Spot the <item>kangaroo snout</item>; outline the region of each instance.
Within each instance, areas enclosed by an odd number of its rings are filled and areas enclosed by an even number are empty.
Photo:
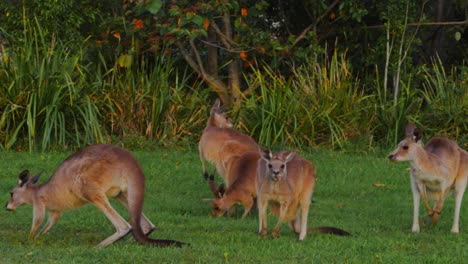
[[[7,211],[13,211],[16,209],[11,207],[10,207],[8,202],[7,202],[5,207]]]
[[[401,156],[397,155],[399,154],[394,152],[390,154],[389,153],[388,159],[389,161],[394,162],[400,162],[401,160]]]
[[[278,171],[272,171],[272,173],[271,177],[273,181],[280,181],[281,179],[280,172]]]

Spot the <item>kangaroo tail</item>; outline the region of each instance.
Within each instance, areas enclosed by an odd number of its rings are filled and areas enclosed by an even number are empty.
[[[334,227],[324,226],[320,226],[322,227],[315,227],[308,230],[309,233],[314,233],[331,234],[341,236],[350,236],[352,235],[348,232],[344,230]]]
[[[177,247],[181,247],[188,244],[186,244],[186,243],[174,240],[156,239],[152,239],[144,235],[140,228],[139,227],[140,231],[134,231],[137,229],[133,228],[132,229],[132,233],[135,239],[138,243],[143,244],[148,244],[157,247],[170,247],[172,246]]]
[[[134,176],[129,178],[132,179],[129,183],[128,194],[128,203],[130,218],[130,224],[132,228],[132,234],[136,241],[141,244],[147,244],[158,247],[171,247],[169,246],[181,247],[186,244],[182,242],[173,240],[162,240],[152,239],[146,236],[143,232],[141,226],[141,222],[142,212],[144,197],[144,191],[145,181],[143,173],[139,167],[135,167],[135,171],[133,175]]]

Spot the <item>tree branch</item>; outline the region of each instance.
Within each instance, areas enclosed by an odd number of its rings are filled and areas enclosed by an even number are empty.
[[[200,56],[192,40],[191,39],[190,44],[192,49],[195,54],[196,59],[199,63],[195,62],[186,49],[185,49],[180,41],[176,41],[176,44],[183,56],[186,61],[193,70],[198,73],[201,78],[216,92],[223,102],[229,102],[229,97],[227,93],[227,89],[225,84],[218,78],[206,73],[202,65]]]
[[[192,39],[189,42],[196,59],[199,70],[199,71],[204,79],[206,79],[207,74],[203,66],[203,63],[200,56],[198,51]]]
[[[302,31],[300,35],[296,38],[295,42],[292,44],[291,48],[293,47],[299,42],[303,39],[304,39],[307,33],[313,28],[330,12],[340,1],[341,0],[335,0],[320,17],[314,23],[310,25]]]
[[[176,44],[179,49],[181,52],[184,58],[191,68],[195,71],[201,76],[203,76],[202,72],[195,61],[192,58],[188,53],[187,51],[180,42],[181,41],[176,41]]]
[[[339,0],[335,0],[327,9],[317,20],[315,24],[317,24],[330,13],[335,6],[341,1]]]
[[[235,43],[224,34],[216,24],[212,22],[211,25],[215,32],[219,37],[221,41],[224,45],[226,48],[226,49],[230,50]]]
[[[228,49],[224,47],[214,44],[204,40],[200,40],[200,42],[206,44],[204,45],[215,47],[219,49],[224,50],[230,53],[239,53],[243,51],[246,52],[254,50],[256,50],[256,48],[251,47],[247,49]]]
[[[414,26],[418,27],[423,26],[449,26],[464,25],[468,25],[468,18],[467,20],[461,21],[456,21],[436,22],[417,22],[409,23],[405,26],[410,26],[414,27]],[[367,26],[363,28],[370,29],[376,29],[385,27],[385,25],[376,25],[372,26]]]

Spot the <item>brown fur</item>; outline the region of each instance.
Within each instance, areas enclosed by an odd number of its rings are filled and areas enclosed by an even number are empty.
[[[40,174],[30,179],[28,170],[21,173],[19,183],[13,191],[7,205],[7,210],[14,210],[22,204],[33,204],[33,222],[29,236],[30,240],[47,232],[58,220],[62,211],[76,208],[90,202],[100,209],[117,229],[116,233],[101,242],[97,247],[104,247],[122,238],[131,232],[138,242],[158,246],[181,246],[185,243],[171,240],[156,240],[148,238],[147,235],[154,230],[154,225],[146,218],[142,212],[144,196],[145,180],[144,175],[137,161],[130,152],[116,146],[102,144],[88,147],[72,155],[63,162],[47,182],[40,185],[36,184]],[[115,198],[129,210],[130,218],[130,224],[116,212],[109,202],[107,197]],[[47,210],[49,214],[47,223],[37,235],[34,235],[42,222]]]
[[[211,175],[214,175],[215,171],[222,177],[227,186],[229,186],[233,179],[229,178],[226,173],[226,168],[228,161],[232,157],[241,155],[246,152],[254,152],[259,150],[257,143],[250,137],[232,129],[232,121],[224,112],[220,105],[219,99],[217,99],[211,110],[207,125],[199,141],[199,152],[202,165],[202,172],[205,178],[209,176],[206,170],[205,161],[209,161],[215,168]]]
[[[350,236],[350,233],[335,227],[315,227],[307,230],[308,213],[315,185],[315,176],[316,172],[315,168],[311,162],[304,159],[295,153],[290,151],[282,151],[274,154],[269,150],[264,150],[258,162],[257,171],[257,200],[259,215],[259,233],[262,237],[267,235],[267,207],[269,207],[272,213],[278,217],[277,223],[273,229],[272,233],[272,237],[278,237],[279,233],[279,229],[282,222],[289,221],[289,225],[293,231],[299,235],[299,240],[303,240],[307,233],[315,233],[315,232],[345,236]]]
[[[455,142],[445,138],[437,137],[431,138],[424,147],[420,140],[421,134],[416,128],[414,124],[408,124],[406,131],[406,138],[401,141],[393,152],[389,155],[389,159],[396,162],[403,161],[409,161],[411,166],[410,178],[413,195],[413,221],[412,232],[420,232],[419,221],[419,209],[420,197],[422,197],[428,215],[431,219],[432,224],[436,224],[441,213],[445,198],[451,190],[455,190],[455,212],[451,232],[455,233],[459,233],[459,216],[462,199],[467,185],[468,173],[468,153],[459,147]],[[428,198],[435,200],[434,206],[431,208],[428,201]]]
[[[222,183],[218,188],[214,182],[214,177],[210,177],[210,187],[215,197],[212,202],[212,216],[217,217],[221,217],[227,210],[230,217],[235,204],[239,203],[244,206],[244,212],[241,218],[244,218],[249,212],[253,206],[256,195],[256,189],[255,187],[257,163],[260,157],[260,153],[258,152],[247,152],[239,156],[235,156],[228,160],[226,170],[227,178],[231,179],[231,183],[225,191]]]
[[[278,221],[272,232],[273,237],[279,236],[279,229],[282,222],[290,221],[290,226],[294,232],[299,233],[299,240],[303,240],[307,233],[307,223],[308,213],[315,184],[315,169],[312,163],[289,151],[284,151],[274,154],[268,150],[263,153],[261,158],[258,163],[257,174],[257,199],[259,214],[259,234],[264,237],[267,233],[267,207],[269,202],[272,213],[278,216]]]

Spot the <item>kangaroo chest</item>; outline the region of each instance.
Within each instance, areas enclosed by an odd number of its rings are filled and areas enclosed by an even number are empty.
[[[450,186],[451,185],[445,178],[431,173],[427,173],[414,167],[411,168],[411,173],[418,183],[424,185],[426,189],[426,191],[433,192],[439,192],[444,190]]]
[[[266,190],[265,194],[269,200],[273,200],[277,201],[286,200],[290,199],[291,195],[291,192],[289,186],[286,181],[270,181]]]

